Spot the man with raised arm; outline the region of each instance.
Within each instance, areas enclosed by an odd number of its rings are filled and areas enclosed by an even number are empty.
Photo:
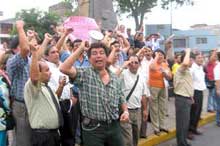
[[[28,116],[25,104],[24,103],[24,88],[25,84],[29,77],[29,56],[28,58],[29,52],[28,38],[26,35],[24,29],[24,22],[22,21],[16,21],[16,26],[18,34],[18,38],[19,42],[17,46],[18,50],[19,50],[13,57],[8,60],[7,65],[7,72],[11,81],[11,88],[10,95],[14,100],[13,104],[12,105],[12,112],[16,123],[15,128],[16,146],[30,146],[31,138],[30,136],[31,130],[28,119]]]
[[[190,120],[190,112],[191,106],[194,101],[193,100],[193,92],[194,94],[193,81],[192,76],[189,69],[191,67],[192,63],[192,58],[191,60],[192,55],[190,55],[190,49],[186,49],[185,52],[182,53],[181,58],[181,64],[174,76],[174,92],[176,97],[175,98],[176,118],[176,132],[177,142],[177,146],[190,146],[187,141],[187,138]]]
[[[66,74],[78,85],[79,89],[79,97],[81,112],[83,117],[82,122],[82,128],[83,146],[104,146],[105,144],[113,146],[124,146],[122,139],[120,125],[119,120],[122,121],[127,122],[129,118],[129,114],[121,88],[121,83],[116,76],[107,70],[106,61],[107,63],[107,49],[104,45],[100,43],[96,43],[92,44],[88,50],[88,56],[91,67],[85,68],[76,68],[71,65],[78,59],[78,58],[85,48],[85,42],[82,42],[79,48],[68,58],[65,61],[60,67],[61,71]],[[119,117],[119,109],[120,107],[123,113]]]
[[[58,93],[62,94],[63,87],[64,87],[66,82],[65,79],[59,81],[59,85],[56,92],[49,87],[51,86],[47,86],[51,76],[51,71],[50,73],[49,67],[45,61],[38,61],[39,57],[38,58],[37,46],[32,45],[31,48],[32,58],[30,68],[30,78],[25,85],[24,92],[24,98],[26,106],[27,106],[28,116],[31,128],[31,146],[46,146],[44,145],[53,146],[60,146],[60,137],[57,129],[63,125],[63,119],[57,95]]]

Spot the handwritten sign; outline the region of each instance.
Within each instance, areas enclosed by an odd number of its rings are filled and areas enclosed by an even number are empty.
[[[65,20],[64,24],[63,24],[65,28],[73,28],[74,31],[69,36],[72,41],[74,41],[76,39],[89,40],[89,31],[92,30],[96,30],[100,28],[98,26],[94,19],[88,17],[78,16],[72,16],[70,17],[66,20]]]

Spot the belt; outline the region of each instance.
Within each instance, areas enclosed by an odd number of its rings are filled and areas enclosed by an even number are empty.
[[[58,132],[58,129],[32,129],[33,132],[42,133],[53,133]]]
[[[112,120],[104,121],[92,119],[85,117],[83,117],[83,123],[86,124],[90,124],[94,125],[98,124],[105,125],[109,125],[117,121],[120,121],[118,120]]]
[[[191,97],[181,96],[183,95],[176,94],[176,97],[180,98],[184,98],[190,100],[191,100]]]
[[[14,102],[15,101],[22,103],[25,103],[24,100],[22,100],[14,98]]]
[[[140,109],[141,108],[131,108],[133,109],[128,108],[129,111],[136,111]]]

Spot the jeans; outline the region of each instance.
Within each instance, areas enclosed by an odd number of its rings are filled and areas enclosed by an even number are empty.
[[[209,93],[208,98],[208,102],[207,109],[209,112],[209,110],[213,111],[216,110],[216,99],[215,88],[211,88],[213,89],[208,89]]]
[[[219,124],[220,124],[220,97],[218,96],[216,96],[217,109],[216,112],[216,123]]]

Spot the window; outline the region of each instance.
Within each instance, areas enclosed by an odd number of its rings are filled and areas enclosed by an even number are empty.
[[[185,38],[181,39],[183,38],[179,39],[174,39],[173,44],[174,48],[186,48],[187,47],[186,44],[186,39]]]
[[[196,38],[196,44],[207,44],[207,38]]]
[[[4,24],[4,23],[0,25],[1,27],[1,32],[0,33],[5,34],[9,34],[13,27],[13,25],[11,24]]]

